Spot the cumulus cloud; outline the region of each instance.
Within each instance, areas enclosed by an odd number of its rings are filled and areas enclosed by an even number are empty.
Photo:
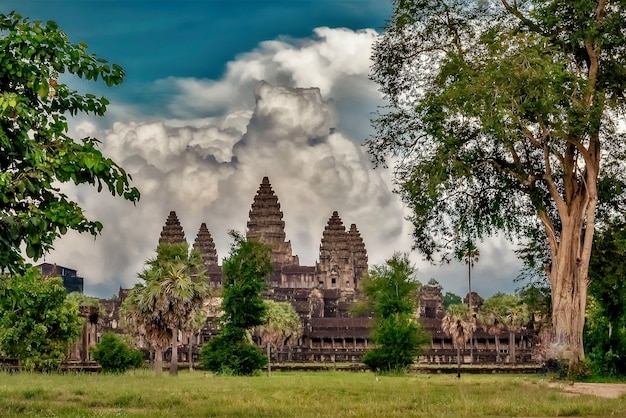
[[[214,80],[168,78],[155,83],[155,90],[171,92],[167,113],[160,117],[121,119],[102,132],[92,122],[84,121],[73,126],[76,136],[94,135],[103,139],[102,150],[126,169],[142,193],[141,201],[134,207],[118,198],[102,195],[89,188],[63,188],[66,193],[79,199],[88,216],[102,221],[106,229],[97,239],[72,233],[62,238],[47,260],[76,269],[86,278],[86,293],[105,297],[133,284],[146,259],[153,256],[162,227],[170,210],[177,212],[189,243],[193,243],[200,224],[205,221],[215,241],[219,258],[227,256],[230,243],[227,231],[233,229],[244,232],[251,204],[263,176],[269,177],[283,210],[287,236],[303,265],[312,265],[317,259],[321,237],[326,223],[334,210],[338,211],[345,225],[356,223],[365,242],[372,263],[382,263],[395,250],[410,250],[410,226],[404,219],[406,210],[390,189],[390,173],[373,169],[360,144],[370,116],[363,108],[374,111],[381,99],[368,77],[370,49],[376,33],[372,30],[354,31],[343,29],[318,28],[313,38],[304,40],[284,39],[265,42],[253,51],[242,55],[228,65],[223,78]]]

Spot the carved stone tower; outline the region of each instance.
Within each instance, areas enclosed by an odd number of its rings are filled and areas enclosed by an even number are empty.
[[[273,190],[267,176],[264,177],[252,204],[247,225],[247,238],[256,240],[269,245],[272,249],[272,253],[271,258],[272,262],[287,265],[299,265],[298,257],[292,255],[292,249],[290,241],[285,241],[286,235],[284,229],[285,224],[283,220],[283,216],[278,199]]]
[[[160,236],[159,240],[159,244],[166,243],[181,243],[186,242],[185,235],[182,227],[177,216],[175,211],[170,211],[166,223],[163,227]]]
[[[213,239],[206,225],[206,223],[202,223],[199,230],[194,243],[193,248],[195,250],[201,255],[203,263],[206,267],[211,266],[218,266],[218,258],[217,253]]]
[[[323,288],[330,289],[355,289],[355,277],[353,257],[351,249],[351,237],[346,231],[342,221],[339,216],[337,211],[334,211],[325,228],[322,238],[320,248],[320,257],[318,267],[318,275],[319,283]]]
[[[368,257],[364,242],[355,224],[351,224],[349,234],[351,243],[351,247],[353,255],[353,267],[355,278],[355,282],[354,287],[356,288],[361,278],[367,273],[368,267]]]
[[[221,287],[222,283],[222,271],[221,266],[218,265],[218,256],[213,239],[205,223],[202,223],[199,230],[194,243],[193,249],[198,252],[201,256],[207,278],[211,287]]]

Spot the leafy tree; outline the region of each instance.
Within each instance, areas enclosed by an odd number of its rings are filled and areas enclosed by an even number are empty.
[[[265,278],[272,270],[270,255],[271,247],[255,241],[248,241],[232,230],[230,234],[234,241],[231,246],[230,255],[227,259],[223,260],[224,286],[223,292],[221,324],[219,334],[205,345],[202,350],[202,361],[205,368],[219,374],[251,375],[266,365],[267,360],[260,349],[253,344],[250,335],[250,330],[263,324],[266,310],[266,306],[259,293],[266,288]]]
[[[100,78],[109,86],[120,84],[124,76],[123,68],[88,53],[85,43],[72,44],[54,22],[31,22],[14,13],[0,15],[0,150],[0,243],[0,271],[24,271],[25,263],[20,249],[24,248],[27,256],[36,260],[52,248],[54,240],[71,229],[96,235],[103,229],[100,222],[87,219],[78,203],[69,199],[58,187],[59,183],[90,184],[100,191],[104,186],[113,194],[136,203],[139,198],[139,190],[129,185],[130,176],[112,160],[103,156],[98,149],[98,140],[94,138],[75,139],[68,136],[67,115],[87,114],[104,115],[108,101],[90,94],[81,95],[67,86],[62,80],[71,80],[68,74],[94,81]]]
[[[548,256],[545,266],[552,290],[552,319],[555,342],[568,346],[573,352],[573,360],[585,358],[582,341],[589,261],[594,233],[596,208],[605,202],[598,200],[599,190],[609,179],[624,184],[623,160],[626,142],[615,127],[625,109],[626,41],[626,13],[624,1],[529,0],[525,1],[394,0],[395,11],[374,49],[372,79],[379,84],[390,105],[375,121],[376,136],[367,143],[376,162],[384,164],[388,157],[394,157],[398,190],[412,210],[416,246],[432,259],[436,251],[501,231],[543,245]]]
[[[286,341],[290,341],[293,345],[302,333],[302,321],[292,305],[287,302],[277,302],[269,300],[264,302],[266,309],[263,324],[255,328],[255,333],[261,338],[261,342],[266,345],[268,365],[268,375],[271,375],[271,347],[284,346]]]
[[[471,309],[466,305],[462,303],[450,305],[447,309],[441,325],[444,332],[452,337],[453,346],[457,348],[457,377],[460,377],[460,373],[461,357],[460,352],[461,346],[465,346],[466,342],[471,339],[476,329],[476,319]]]
[[[84,319],[79,316],[78,305],[66,298],[66,293],[61,277],[43,277],[38,268],[30,268],[23,274],[6,274],[0,277],[0,350],[4,355],[18,359],[21,366],[29,370],[55,370],[66,357],[70,346],[80,337]]]
[[[585,326],[585,347],[588,353],[592,368],[597,375],[616,377],[626,375],[626,284],[624,280],[626,276],[626,223],[618,221],[612,221],[595,237],[594,248],[590,264],[590,274],[589,295],[591,300],[587,310],[587,320]]]
[[[122,373],[130,369],[142,367],[144,361],[143,354],[139,350],[129,347],[122,337],[112,332],[107,332],[102,335],[99,343],[91,349],[94,360],[100,364],[103,371],[113,373]]]
[[[415,304],[420,283],[413,279],[415,271],[408,258],[408,254],[395,253],[385,264],[376,266],[368,273],[363,282],[363,292],[369,304],[375,313],[372,340],[378,346],[365,353],[363,361],[371,370],[388,372],[405,369],[414,362],[416,356],[423,345],[430,341],[430,337],[416,320],[415,315]]]
[[[171,335],[172,358],[170,364],[170,374],[177,375],[178,369],[178,332],[191,330],[194,313],[203,308],[204,299],[208,293],[208,288],[203,271],[200,267],[202,263],[200,255],[195,251],[189,252],[188,243],[161,243],[157,248],[157,256],[153,259],[147,261],[147,266],[138,276],[145,282],[135,286],[131,292],[136,292],[136,296],[129,300],[136,302],[138,310],[143,322],[162,328],[163,333],[158,333],[155,346],[159,346],[165,333]]]

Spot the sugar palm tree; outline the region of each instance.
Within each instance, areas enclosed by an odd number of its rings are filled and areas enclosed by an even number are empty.
[[[201,265],[201,258],[196,251],[188,252],[188,245],[184,243],[161,243],[157,248],[157,257],[146,262],[147,267],[137,276],[145,282],[137,285],[133,288],[134,295],[130,302],[135,304],[134,310],[129,310],[144,328],[144,332],[155,348],[156,353],[155,370],[159,373],[161,369],[160,360],[162,356],[162,342],[166,334],[170,336],[172,351],[172,358],[170,364],[170,374],[176,375],[178,371],[178,332],[190,329],[194,313],[203,308],[204,299],[208,294],[208,288]]]
[[[500,350],[500,339],[499,337],[504,327],[502,320],[502,313],[503,311],[499,303],[497,296],[485,300],[478,315],[478,319],[483,329],[491,335],[495,337],[496,355],[496,362],[499,362]]]
[[[530,314],[527,305],[523,303],[518,296],[500,293],[498,293],[485,300],[481,309],[481,323],[485,326],[490,327],[489,322],[499,331],[505,329],[509,332],[509,346],[510,362],[515,363],[516,359],[515,346],[515,334],[521,330],[530,320]],[[496,337],[496,345],[499,341]]]
[[[205,325],[207,320],[208,313],[206,307],[203,306],[202,308],[194,313],[190,322],[190,326],[187,330],[189,337],[188,352],[189,366],[189,370],[193,372],[193,351],[194,339],[197,343],[199,336],[202,329]]]
[[[140,297],[146,286],[145,283],[138,283],[132,288],[122,304],[120,311],[120,316],[121,326],[132,335],[138,338],[140,346],[146,343],[154,349],[154,361],[153,366],[156,373],[161,374],[163,367],[163,352],[171,340],[171,331],[166,327],[162,321],[154,317],[152,312],[145,309],[144,305],[140,301]]]
[[[476,321],[472,312],[468,306],[464,304],[453,304],[448,307],[445,315],[442,321],[442,330],[452,337],[453,346],[457,348],[457,377],[460,377],[460,367],[461,363],[460,354],[460,349],[473,335],[476,329]]]
[[[466,241],[463,245],[459,250],[456,256],[461,259],[465,262],[468,267],[468,286],[469,290],[468,297],[468,305],[471,310],[472,308],[472,297],[471,276],[471,272],[475,265],[479,260],[480,252],[474,243],[470,241]]]
[[[255,332],[266,346],[268,361],[268,375],[271,375],[271,346],[284,345],[286,340],[293,344],[302,333],[302,324],[300,318],[291,304],[287,302],[264,301],[266,308],[265,319],[265,323],[255,328]]]
[[[527,306],[518,299],[517,303],[513,304],[508,307],[504,321],[505,325],[509,332],[510,362],[515,363],[516,361],[516,355],[515,334],[521,331],[524,326],[530,321],[530,313]]]

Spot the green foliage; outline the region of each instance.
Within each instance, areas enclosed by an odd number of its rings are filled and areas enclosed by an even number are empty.
[[[162,243],[158,245],[156,257],[147,261],[147,267],[137,276],[144,281],[135,285],[124,302],[121,311],[125,322],[130,332],[144,337],[158,350],[165,348],[172,337],[177,336],[178,330],[189,331],[194,327],[194,318],[197,312],[201,311],[209,289],[207,285],[200,255],[195,251],[189,252],[188,243]],[[177,374],[177,358],[176,347],[174,347],[171,374]],[[158,360],[155,364],[155,369],[159,374],[161,367]]]
[[[129,369],[138,368],[142,366],[144,362],[143,354],[139,350],[129,347],[123,339],[123,338],[111,332],[107,332],[102,335],[100,341],[95,347],[91,347],[91,352],[94,360],[101,365],[103,371],[113,373],[122,373]]]
[[[585,328],[585,346],[592,369],[596,375],[606,377],[621,377],[626,376],[626,284],[624,280],[626,276],[626,225],[622,222],[612,222],[599,234],[595,237],[594,246],[590,264],[590,277],[589,292],[590,300],[588,304]]]
[[[412,278],[415,271],[408,258],[408,254],[395,253],[390,259],[386,260],[383,265],[374,266],[364,279],[362,285],[363,292],[375,312],[376,316],[381,318],[385,318],[397,313],[410,313],[414,311],[420,283]]]
[[[438,257],[449,258],[461,243],[501,233],[509,239],[517,238],[534,244],[551,281],[555,340],[570,346],[582,358],[582,332],[587,274],[596,209],[624,199],[626,141],[619,125],[626,108],[626,5],[623,1],[607,2],[552,0],[508,1],[404,0],[393,2],[394,10],[384,31],[373,48],[372,80],[377,83],[389,104],[374,121],[376,131],[367,144],[374,161],[382,166],[393,160],[398,192],[411,210],[415,247],[431,259]],[[609,194],[603,191],[611,181],[619,185]]]
[[[259,293],[266,288],[265,277],[273,271],[270,259],[271,250],[269,246],[258,242],[246,240],[239,234],[231,230],[231,237],[235,240],[231,246],[230,255],[227,259],[223,260],[224,282],[223,298],[221,308],[223,314],[220,319],[221,323],[219,335],[211,340],[202,350],[202,362],[205,368],[219,374],[250,375],[267,364],[267,360],[260,349],[253,344],[249,337],[249,331],[256,327],[263,325],[266,312],[266,306]]]
[[[444,296],[443,297],[443,306],[444,312],[450,305],[457,304],[462,304],[463,302],[462,298],[460,296],[450,292],[446,292]]]
[[[447,334],[451,336],[455,347],[459,348],[467,342],[476,330],[476,319],[471,309],[466,304],[460,303],[462,304],[451,304],[446,310],[444,318],[442,320],[442,330]]]
[[[255,327],[255,334],[261,337],[262,342],[275,346],[283,345],[286,340],[293,342],[302,334],[302,321],[292,305],[288,302],[278,302],[269,300],[264,302],[266,308],[264,318],[264,322],[262,325]]]
[[[112,160],[103,156],[98,149],[98,140],[90,137],[78,139],[69,137],[67,115],[87,114],[104,115],[108,101],[90,94],[80,95],[58,79],[69,80],[69,74],[95,82],[99,77],[109,86],[121,84],[125,72],[117,65],[108,65],[106,61],[87,52],[87,45],[70,43],[66,34],[53,22],[29,21],[14,13],[0,15],[0,162],[0,270],[24,272],[24,261],[20,250],[23,246],[27,256],[36,260],[52,248],[54,240],[71,229],[96,235],[103,229],[100,222],[87,219],[79,205],[59,190],[58,183],[90,184],[100,190],[106,187],[112,195],[118,195],[135,203],[139,198],[139,190],[129,185],[130,176]]]
[[[369,305],[375,313],[374,324],[371,339],[378,346],[366,352],[362,361],[372,370],[386,372],[403,370],[413,363],[424,344],[430,341],[430,337],[415,318],[415,304],[420,283],[413,279],[415,271],[406,254],[395,253],[385,264],[373,267],[363,281],[363,292]]]
[[[55,370],[67,355],[69,347],[77,340],[80,335],[84,319],[79,316],[78,307],[75,303],[67,299],[61,278],[44,278],[38,269],[30,268],[23,274],[3,275],[0,282],[0,350],[6,356],[18,359],[22,367],[31,370]]]
[[[205,369],[220,375],[229,375],[248,376],[253,375],[266,365],[268,360],[260,348],[256,346],[249,340],[245,338],[241,338],[238,333],[234,335],[219,332],[221,334],[210,340],[202,349],[201,354],[201,361]]]
[[[396,313],[384,318],[378,319],[371,339],[379,346],[366,352],[362,361],[370,370],[382,372],[394,372],[405,371],[407,367],[413,364],[416,357],[424,346],[430,342],[431,338],[430,336],[417,321],[413,315],[404,313]]]

